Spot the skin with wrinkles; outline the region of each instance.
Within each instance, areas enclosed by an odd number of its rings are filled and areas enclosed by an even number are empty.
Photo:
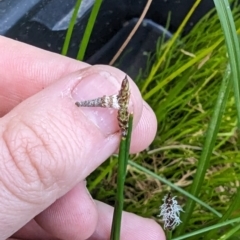
[[[52,53],[15,41],[0,36],[0,117],[0,170],[0,240],[4,240],[10,237],[21,239],[84,239],[93,240],[108,239],[110,233],[113,208],[101,202],[93,200],[86,187],[86,177],[108,158],[111,154],[115,153],[119,145],[120,137],[117,116],[117,110],[109,109],[77,108],[74,102],[97,98],[105,95],[110,96],[118,92],[126,74],[115,68],[101,65],[94,66]],[[129,109],[134,115],[131,152],[136,153],[146,148],[154,138],[156,131],[156,118],[150,107],[143,101],[137,87],[129,77],[129,87],[131,91],[131,96],[129,102]],[[150,219],[146,219],[130,213],[123,213],[122,240],[134,239],[165,240],[164,233],[158,224]]]

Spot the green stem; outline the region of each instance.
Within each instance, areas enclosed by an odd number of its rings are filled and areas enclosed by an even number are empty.
[[[123,194],[124,190],[125,174],[125,160],[126,140],[127,139],[123,138],[121,140],[119,152],[118,172],[117,173],[117,190],[115,204],[113,219],[112,229],[111,236],[111,240],[120,240],[121,221],[122,217],[123,204],[124,198]]]
[[[111,240],[120,240],[121,223],[123,207],[124,199],[124,186],[126,173],[126,169],[129,155],[130,144],[131,134],[132,128],[133,116],[131,113],[129,120],[129,126],[128,133],[125,139],[123,136],[120,143],[119,155],[118,158],[118,162],[117,183],[117,190],[115,204],[113,217],[111,233]]]
[[[207,130],[206,138],[204,142],[203,150],[198,164],[197,169],[191,188],[190,193],[197,197],[199,194],[205,175],[207,168],[208,168],[210,159],[214,146],[219,129],[220,124],[225,108],[229,93],[230,89],[230,70],[228,66],[220,88],[217,101],[214,110],[213,115]],[[189,198],[186,204],[185,212],[182,218],[182,224],[178,228],[176,232],[176,236],[178,236],[185,231],[189,221],[195,205],[195,201]]]
[[[166,234],[166,239],[168,240],[172,240],[172,231],[168,231],[167,229]]]
[[[72,34],[74,26],[75,23],[78,15],[78,13],[82,0],[77,0],[76,4],[75,5],[73,14],[70,21],[68,29],[66,35],[63,46],[61,54],[64,55],[66,55],[68,50]]]
[[[80,44],[79,51],[77,55],[77,59],[81,61],[84,59],[85,54],[87,46],[89,42],[90,37],[92,32],[92,30],[95,24],[96,18],[97,16],[102,3],[102,0],[96,0],[93,7],[87,24],[82,40]]]
[[[240,50],[239,41],[234,21],[232,11],[231,13],[231,8],[228,0],[214,0],[215,5],[223,31],[226,43],[227,51],[231,68],[232,78],[234,89],[235,100],[237,112],[238,122],[238,127],[240,130],[240,91],[239,87],[240,75],[239,61],[240,63]]]

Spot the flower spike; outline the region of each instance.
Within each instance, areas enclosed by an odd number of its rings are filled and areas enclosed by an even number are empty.
[[[120,107],[118,111],[118,120],[119,126],[122,132],[122,136],[125,137],[126,137],[128,130],[128,125],[129,115],[128,108],[130,95],[129,86],[129,82],[127,78],[127,76],[126,75],[122,82],[121,88],[118,95],[118,102]]]

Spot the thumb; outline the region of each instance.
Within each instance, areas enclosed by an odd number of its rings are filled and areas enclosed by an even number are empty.
[[[108,66],[95,66],[81,70],[61,79],[42,91],[21,103],[0,120],[0,167],[1,171],[0,180],[0,218],[5,220],[0,222],[0,232],[5,233],[7,237],[24,225],[31,219],[49,206],[87,176],[118,148],[120,137],[116,110],[97,108],[77,108],[74,102],[118,93],[124,73]],[[134,126],[138,122],[142,112],[142,99],[134,83],[130,81],[131,97],[130,104],[134,112]]]

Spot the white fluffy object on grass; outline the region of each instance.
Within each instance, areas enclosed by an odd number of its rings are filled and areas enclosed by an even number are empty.
[[[171,197],[171,193],[168,193],[163,199],[163,203],[160,208],[160,214],[158,215],[160,218],[161,216],[164,223],[164,229],[171,231],[177,226],[181,223],[180,216],[180,211],[184,212],[183,211],[182,207],[179,205],[178,204],[177,200],[174,199],[177,197]]]

